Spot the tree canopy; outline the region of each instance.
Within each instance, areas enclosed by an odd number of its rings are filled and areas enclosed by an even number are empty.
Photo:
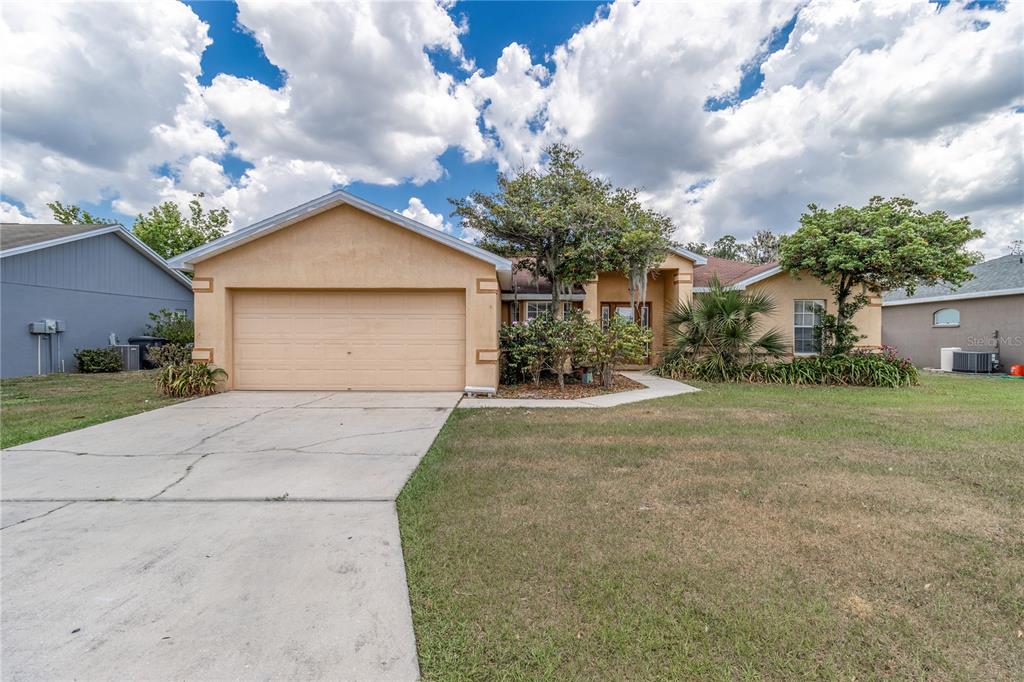
[[[618,221],[610,240],[610,248],[607,258],[610,267],[621,272],[627,278],[631,306],[634,311],[634,320],[641,320],[640,307],[646,299],[649,273],[663,262],[672,246],[673,223],[668,217],[644,208],[638,200],[638,191],[631,189],[617,191],[612,201],[617,209]]]
[[[521,265],[537,276],[549,279],[552,285],[553,315],[562,317],[561,298],[575,285],[592,280],[599,271],[615,267],[610,257],[623,233],[633,233],[628,242],[634,248],[633,267],[642,260],[641,252],[652,250],[651,244],[640,245],[648,232],[661,230],[652,214],[642,211],[634,190],[618,190],[580,165],[581,151],[563,144],[555,144],[544,149],[548,162],[544,170],[524,169],[511,174],[498,174],[498,191],[490,195],[475,191],[467,198],[449,200],[465,225],[482,233],[484,243],[499,253],[528,256]]]
[[[99,217],[95,216],[73,204],[65,205],[58,201],[54,201],[47,204],[53,214],[54,219],[61,224],[109,224],[113,221],[105,221]]]
[[[755,264],[763,264],[777,260],[780,238],[770,230],[764,229],[755,233],[749,242],[741,242],[734,236],[730,234],[723,235],[710,245],[703,242],[690,242],[685,246],[690,251],[705,256],[744,261]]]
[[[133,225],[132,231],[136,236],[164,258],[170,258],[202,245],[225,234],[229,219],[228,211],[224,208],[206,211],[199,201],[205,195],[197,193],[189,203],[190,216],[183,216],[179,206],[173,202],[164,202],[154,207],[146,214],[138,215]]]
[[[944,211],[922,212],[914,201],[901,197],[886,199],[876,195],[865,207],[858,208],[842,205],[827,211],[811,203],[800,219],[800,227],[794,234],[784,237],[780,249],[780,266],[796,275],[806,271],[832,288],[837,302],[837,325],[847,325],[855,313],[867,303],[868,294],[903,288],[912,295],[917,286],[944,283],[958,286],[972,277],[967,267],[980,261],[980,255],[967,249],[968,242],[983,235],[982,231],[972,228],[968,218],[951,219]]]

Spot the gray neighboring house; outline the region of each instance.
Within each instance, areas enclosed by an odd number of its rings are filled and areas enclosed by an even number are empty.
[[[958,347],[966,351],[998,350],[1003,368],[1024,363],[1024,256],[1009,255],[969,267],[975,277],[956,289],[945,286],[921,287],[910,297],[903,291],[888,292],[883,297],[882,344],[896,346],[901,356],[911,358],[915,366],[936,368],[940,366],[940,347]]]
[[[10,377],[75,370],[74,350],[107,346],[110,333],[115,333],[123,344],[129,336],[144,335],[149,313],[165,308],[193,315],[193,296],[190,280],[168,267],[167,262],[121,225],[82,225],[0,224],[0,376]],[[29,324],[46,319],[63,321],[65,331],[58,334],[31,334]]]

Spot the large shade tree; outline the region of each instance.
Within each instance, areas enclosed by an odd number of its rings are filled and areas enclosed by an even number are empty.
[[[168,201],[153,207],[148,213],[138,215],[133,225],[132,232],[142,241],[164,258],[170,258],[202,245],[225,234],[229,221],[229,214],[226,208],[205,210],[200,201],[204,194],[195,194],[189,204],[189,216],[184,216],[176,203]]]
[[[482,233],[484,242],[500,252],[527,256],[521,264],[536,277],[548,278],[552,286],[552,312],[556,318],[562,317],[561,299],[573,286],[593,279],[600,270],[606,268],[610,234],[618,216],[611,185],[580,165],[581,151],[562,144],[554,144],[545,149],[547,164],[543,170],[524,169],[511,174],[499,174],[496,193],[473,192],[467,199],[449,199],[454,208],[453,215],[458,215],[466,226]]]
[[[646,299],[649,276],[665,259],[672,247],[673,223],[668,217],[643,207],[638,199],[638,191],[631,189],[623,189],[616,192],[612,202],[616,210],[607,261],[610,266],[619,271],[627,278],[631,305],[635,320],[639,322],[641,318],[640,308]]]
[[[840,352],[856,340],[851,318],[868,303],[869,295],[902,288],[912,295],[917,286],[945,283],[957,286],[973,277],[967,267],[980,261],[980,255],[967,249],[967,243],[983,235],[982,231],[972,228],[968,218],[951,219],[944,211],[922,212],[914,201],[901,197],[886,199],[876,195],[865,207],[858,208],[842,205],[828,211],[812,204],[800,219],[800,228],[793,234],[783,238],[780,248],[780,266],[797,276],[806,271],[832,288],[837,304],[834,335]]]

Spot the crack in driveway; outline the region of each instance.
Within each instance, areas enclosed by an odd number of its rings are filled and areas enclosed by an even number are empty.
[[[0,527],[0,531],[34,520],[45,517],[69,506],[76,502],[73,500],[42,513],[32,516],[4,526]],[[49,500],[52,502],[63,501],[61,500]],[[17,501],[15,500],[7,500],[7,502]],[[39,500],[31,500],[34,502],[40,502]],[[46,502],[45,500],[41,502]]]

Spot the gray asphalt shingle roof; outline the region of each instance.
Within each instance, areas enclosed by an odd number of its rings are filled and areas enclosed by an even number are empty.
[[[93,231],[106,226],[99,224],[83,224],[79,225],[51,224],[2,223],[0,227],[0,250],[10,249]]]
[[[904,290],[887,291],[882,298],[887,302],[932,298],[951,295],[978,294],[993,291],[1024,288],[1024,256],[1008,255],[969,267],[975,278],[968,281],[958,288],[943,285],[918,287],[913,296],[908,296]]]

